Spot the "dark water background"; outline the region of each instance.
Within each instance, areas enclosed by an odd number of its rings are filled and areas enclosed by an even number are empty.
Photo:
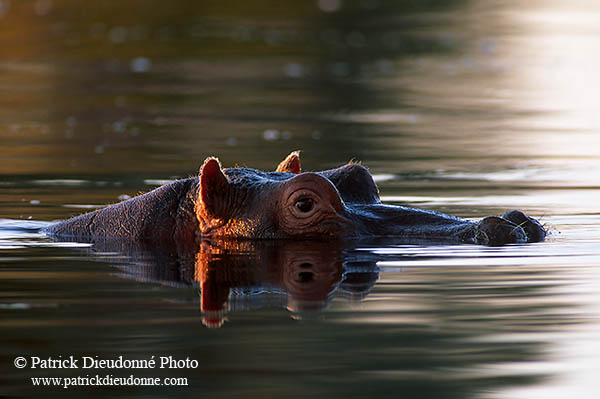
[[[0,0],[0,397],[58,396],[129,397],[300,397],[595,398],[599,396],[600,328],[600,213],[598,205],[600,157],[600,5],[590,1],[418,1],[350,0],[225,2],[151,1]],[[228,313],[219,313],[221,328],[207,328],[206,313],[201,313],[201,288],[169,259],[107,247],[52,242],[37,230],[45,222],[65,218],[155,187],[162,182],[195,174],[206,156],[217,155],[224,165],[271,169],[292,150],[302,149],[303,168],[312,171],[338,166],[355,157],[375,174],[384,202],[413,205],[475,219],[517,207],[540,219],[553,233],[545,243],[497,248],[367,242],[344,248],[245,249],[242,256],[219,261],[241,274],[210,277],[227,287],[214,295],[228,300]],[[199,360],[197,369],[139,370],[34,370],[13,367],[17,355],[146,359],[153,355]],[[95,374],[188,377],[190,386],[177,388],[111,387],[33,388],[29,377]],[[305,285],[318,284],[319,299],[302,297],[292,284],[307,275],[272,272],[307,256],[317,269]]]

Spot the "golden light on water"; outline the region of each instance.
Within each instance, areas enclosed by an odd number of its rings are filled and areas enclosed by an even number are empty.
[[[534,3],[536,8],[510,13],[508,18],[514,25],[514,30],[521,33],[507,39],[507,58],[514,60],[508,83],[515,92],[513,99],[522,110],[532,112],[535,116],[524,118],[523,128],[541,132],[540,139],[533,141],[534,147],[529,150],[542,155],[569,157],[600,157],[600,103],[598,99],[600,90],[600,3],[585,1],[571,2],[556,2]]]
[[[557,163],[562,163],[576,173],[571,173],[572,181],[585,183],[597,187],[600,149],[600,3],[596,1],[550,1],[540,4],[536,1],[533,8],[510,14],[510,18],[520,34],[509,40],[508,53],[516,59],[509,83],[519,95],[515,96],[521,109],[532,110],[532,117],[524,118],[523,129],[532,128],[529,152],[533,155],[542,155],[549,158],[561,158]],[[583,316],[577,328],[570,332],[568,339],[551,340],[562,344],[549,346],[545,363],[556,366],[550,373],[559,376],[537,386],[496,392],[489,397],[534,398],[599,397],[596,362],[600,353],[596,320]],[[597,265],[593,262],[587,270],[589,283],[575,283],[562,285],[561,292],[571,297],[583,298],[590,305],[569,316],[575,318],[581,315],[598,314]],[[540,373],[539,365],[532,364],[524,368],[523,372]],[[569,200],[574,204],[581,203],[582,199],[572,191]],[[597,191],[588,191],[588,195],[597,197]],[[510,370],[515,371],[514,365],[509,365]]]

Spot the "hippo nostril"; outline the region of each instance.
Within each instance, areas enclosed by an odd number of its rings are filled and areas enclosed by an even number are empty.
[[[305,262],[301,264],[300,263],[299,267],[304,269],[311,268],[314,266],[311,263]]]
[[[522,243],[527,242],[527,237],[525,231],[518,225],[508,220],[499,217],[491,216],[482,219],[477,225],[477,229],[475,233],[475,243],[493,246],[502,245],[512,243]]]
[[[538,242],[543,241],[547,233],[546,229],[536,220],[527,216],[522,212],[517,210],[513,210],[505,213],[501,217],[512,222],[520,226],[526,233],[528,242]]]
[[[307,213],[311,211],[313,208],[314,203],[312,199],[310,198],[304,198],[297,201],[296,200],[295,206],[299,211],[303,213]]]

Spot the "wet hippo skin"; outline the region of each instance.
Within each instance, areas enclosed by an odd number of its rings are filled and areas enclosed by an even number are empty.
[[[216,158],[206,158],[198,177],[179,180],[123,202],[51,225],[47,230],[48,234],[60,237],[123,237],[148,239],[160,241],[198,242],[204,239],[338,239],[380,236],[408,239],[495,245],[543,241],[547,233],[539,222],[519,211],[509,211],[501,217],[491,216],[476,222],[428,210],[381,204],[377,187],[366,167],[355,163],[350,163],[335,169],[316,172],[301,172],[299,152],[293,152],[271,173],[249,168],[223,168]]]

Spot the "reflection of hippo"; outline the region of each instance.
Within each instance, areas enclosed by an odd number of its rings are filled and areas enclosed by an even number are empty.
[[[251,292],[253,287],[260,292],[271,291],[280,292],[286,300],[285,306],[297,316],[309,311],[321,311],[327,306],[343,276],[342,255],[342,248],[325,242],[313,241],[294,241],[282,246],[269,241],[236,241],[234,245],[227,243],[202,243],[196,257],[194,281],[201,284],[201,307],[204,325],[215,327],[222,324],[223,318],[229,307],[231,289],[247,287]],[[252,295],[242,295],[247,301],[258,300]],[[372,263],[369,270],[377,270]]]
[[[312,173],[300,173],[299,153],[294,151],[281,163],[275,172],[264,172],[247,168],[222,169],[217,159],[209,157],[203,164],[199,177],[176,181],[129,200],[52,225],[48,230],[52,235],[78,237],[123,237],[144,238],[161,241],[170,240],[189,242],[210,238],[274,239],[338,238],[343,237],[388,236],[418,240],[441,240],[492,245],[542,241],[547,233],[538,222],[519,211],[511,211],[500,217],[486,217],[477,223],[432,211],[380,204],[377,187],[368,171],[361,165],[351,163],[336,169]]]
[[[314,314],[326,308],[339,287],[344,294],[351,289],[352,299],[365,297],[379,276],[375,257],[361,253],[352,257],[346,255],[352,250],[341,241],[298,240],[286,242],[285,246],[271,240],[221,240],[203,241],[199,244],[183,245],[176,243],[167,245],[139,240],[91,238],[92,252],[119,254],[117,267],[128,277],[143,281],[158,282],[168,285],[195,285],[200,287],[200,303],[203,323],[211,328],[221,326],[228,312],[264,307],[266,300],[274,300],[267,305],[282,306],[293,312],[295,318]],[[370,280],[365,282],[364,274],[369,274]]]

